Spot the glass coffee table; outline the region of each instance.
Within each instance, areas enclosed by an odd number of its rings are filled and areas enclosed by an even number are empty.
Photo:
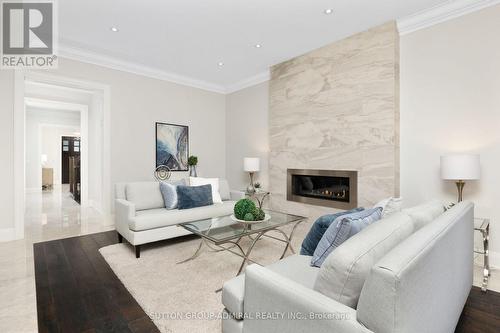
[[[179,227],[182,227],[196,235],[200,236],[201,240],[194,254],[189,258],[178,263],[183,263],[194,259],[200,255],[204,244],[213,251],[227,251],[242,258],[242,262],[236,275],[240,274],[248,262],[256,263],[250,257],[251,252],[259,240],[263,237],[269,238],[284,243],[285,247],[280,259],[284,257],[289,248],[292,253],[296,253],[291,244],[292,238],[297,226],[308,218],[305,217],[272,211],[266,210],[264,211],[270,215],[270,219],[264,222],[256,223],[243,223],[237,222],[231,219],[230,215],[180,224]],[[250,244],[246,249],[241,243],[241,239],[248,238],[251,240]],[[289,234],[279,228],[287,225],[293,225],[292,229]],[[279,235],[270,235],[272,233]]]

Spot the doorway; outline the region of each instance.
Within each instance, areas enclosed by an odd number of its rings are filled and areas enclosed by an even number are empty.
[[[81,142],[80,137],[75,137],[63,136],[61,139],[61,184],[69,184],[69,191],[76,202],[80,204],[81,202],[81,192],[80,169],[80,164],[81,160],[80,158]]]
[[[109,145],[109,88],[104,85],[43,73],[16,72],[15,79],[14,157],[15,171],[14,177],[15,187],[15,213],[16,239],[24,238],[25,229],[30,234],[34,227],[26,229],[31,222],[29,214],[37,214],[37,233],[44,229],[46,223],[59,223],[55,232],[67,235],[73,233],[80,234],[86,232],[90,228],[98,230],[99,226],[89,226],[89,222],[97,221],[101,224],[110,225],[112,221],[110,217],[111,185],[108,181],[110,172]],[[67,127],[67,131],[61,131],[57,140],[57,158],[49,166],[54,169],[52,185],[59,180],[59,187],[57,191],[46,192],[44,198],[42,188],[46,188],[44,168],[51,160],[42,154],[32,160],[39,179],[37,188],[36,205],[32,205],[25,199],[34,197],[27,187],[26,170],[28,166],[26,152],[27,144],[26,137],[29,133],[26,123],[27,108],[34,105],[60,111],[71,111],[79,115],[80,126],[76,129]],[[40,128],[47,128],[55,124],[41,123]],[[44,211],[48,206],[50,210],[44,219]],[[59,176],[55,176],[55,169],[61,170]],[[57,214],[57,218],[49,219]],[[36,207],[30,211],[30,207]]]

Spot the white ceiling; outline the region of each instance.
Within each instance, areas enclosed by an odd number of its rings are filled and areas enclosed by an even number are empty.
[[[153,72],[167,73],[174,77],[196,81],[207,87],[218,87],[222,90],[227,90],[255,77],[263,77],[271,66],[348,36],[386,22],[404,17],[450,0],[237,0],[151,0],[147,1],[127,0],[59,0],[59,35],[61,50],[72,50],[63,53],[91,53],[128,64],[133,64]],[[333,15],[323,14],[326,8],[333,8]],[[113,32],[109,29],[115,25],[120,32]],[[254,48],[256,43],[261,44],[261,48]],[[224,66],[217,66],[222,61]]]

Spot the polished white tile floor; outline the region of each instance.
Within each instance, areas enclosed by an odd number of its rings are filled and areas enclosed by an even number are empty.
[[[67,186],[58,186],[52,192],[27,193],[26,198],[25,233],[25,239],[11,242],[0,243],[0,332],[37,332],[36,300],[33,253],[33,243],[50,240],[106,231],[114,229],[112,220],[104,217],[92,208],[82,208],[71,198]],[[481,286],[482,281],[482,256],[476,256],[476,264],[474,274],[474,285]],[[500,270],[492,270],[489,286],[490,290],[500,291]]]
[[[26,198],[25,227],[25,239],[11,242],[0,243],[0,332],[37,332],[36,302],[33,253],[33,243],[105,231],[114,229],[113,223],[110,218],[105,218],[98,212],[91,208],[82,208],[72,199],[67,185],[57,186],[50,192],[27,193]]]

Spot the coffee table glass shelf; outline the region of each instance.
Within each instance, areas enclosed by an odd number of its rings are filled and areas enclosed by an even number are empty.
[[[269,214],[270,219],[266,221],[258,223],[242,223],[233,220],[230,215],[180,224],[179,226],[201,237],[200,243],[193,256],[179,263],[195,259],[201,252],[204,244],[213,251],[227,251],[239,256],[243,259],[236,276],[240,274],[248,262],[256,263],[250,259],[250,255],[257,242],[263,237],[270,238],[284,243],[285,247],[280,259],[284,257],[289,248],[292,253],[296,253],[291,244],[291,241],[296,228],[299,224],[307,219],[306,217],[266,210],[265,214]],[[244,248],[240,241],[245,238],[250,238],[251,242],[247,248]],[[279,228],[287,225],[293,225],[289,234]],[[271,232],[278,235],[270,235]]]

